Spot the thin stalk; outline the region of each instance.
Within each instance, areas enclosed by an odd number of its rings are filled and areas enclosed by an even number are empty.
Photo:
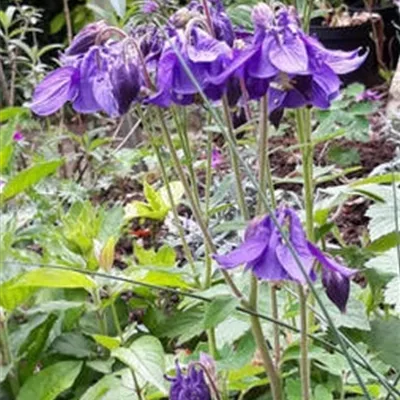
[[[131,372],[135,388],[136,393],[139,400],[145,400],[142,395],[140,387],[135,373],[133,369],[131,369]]]
[[[228,143],[232,168],[233,170],[236,186],[237,195],[239,207],[244,220],[249,220],[249,212],[246,203],[245,199],[245,195],[242,184],[242,180],[240,172],[240,168],[238,159],[233,149],[236,145],[236,141],[231,117],[229,107],[228,101],[225,95],[222,100],[224,114],[227,128],[227,132],[230,139]]]
[[[140,115],[142,121],[150,138],[150,141],[156,155],[158,163],[159,163],[164,183],[165,187],[166,186],[168,198],[171,204],[175,224],[178,230],[178,234],[183,247],[183,250],[187,261],[192,271],[193,277],[197,286],[200,286],[200,282],[196,271],[195,262],[190,248],[186,240],[185,235],[184,229],[180,220],[172,191],[169,182],[168,175],[166,169],[158,144],[157,144],[152,132],[152,128],[145,117],[140,107],[137,107],[137,110]]]
[[[15,369],[13,357],[10,346],[8,331],[8,323],[7,318],[3,315],[0,315],[0,343],[4,361],[7,366],[12,364],[12,368],[8,375],[8,379],[14,398],[16,398],[18,394],[20,386],[19,384],[18,373]],[[1,314],[3,313],[0,311]]]
[[[261,354],[262,361],[270,382],[272,396],[274,400],[281,400],[282,398],[281,384],[279,375],[275,367],[262,331],[262,327],[259,318],[253,314],[250,318],[251,320],[252,331],[256,342],[257,347]],[[251,278],[251,282],[249,302],[252,311],[257,312],[258,290],[258,282],[256,277],[252,273]]]
[[[260,192],[266,193],[269,188],[269,197],[271,201],[272,208],[275,209],[277,205],[275,195],[269,158],[269,149],[268,136],[269,132],[268,111],[268,100],[266,95],[262,97],[260,104],[260,115],[259,138],[259,153],[258,157],[259,169],[259,178]],[[273,328],[275,363],[278,367],[280,358],[280,342],[279,338],[280,334],[278,325],[274,324]],[[276,288],[273,283],[270,287],[270,295],[272,314],[275,319],[279,319],[277,293]],[[257,214],[264,214],[266,209],[262,201],[261,195],[259,192],[257,202]]]
[[[185,193],[191,206],[194,216],[203,234],[206,246],[211,254],[215,254],[217,250],[214,244],[210,233],[202,216],[201,210],[196,201],[193,193],[187,180],[185,173],[183,169],[164,121],[161,109],[156,108],[157,116],[161,126],[161,129],[164,140],[171,154],[174,166],[180,180],[184,188]],[[221,270],[225,280],[235,296],[245,304],[247,304],[242,294],[230,276],[225,270]]]
[[[215,330],[214,329],[210,329],[206,331],[207,335],[209,351],[210,355],[215,359],[217,358],[218,352],[216,342]]]
[[[68,44],[71,44],[73,37],[73,33],[72,28],[71,17],[68,2],[68,0],[63,0],[64,13],[67,30],[67,34]]]
[[[111,303],[111,308],[114,325],[121,341],[121,345],[122,345],[124,341],[123,337],[123,333],[121,327],[120,321],[118,315],[114,302]]]
[[[300,360],[300,370],[302,393],[302,400],[310,400],[310,363],[308,357],[308,335],[307,328],[308,330],[307,321],[307,297],[305,293],[305,289],[299,284],[298,289],[300,305],[300,351],[301,355]]]
[[[101,309],[102,305],[101,302],[100,293],[98,289],[94,289],[92,293],[93,300],[96,307],[96,313],[99,325],[100,332],[104,335],[108,335],[106,322],[104,318],[104,314]]]
[[[172,113],[175,124],[181,143],[186,160],[186,163],[189,173],[192,189],[194,192],[196,201],[200,206],[200,197],[198,189],[197,180],[195,172],[193,166],[194,160],[189,140],[187,134],[187,130],[179,120],[176,110],[172,107]]]
[[[296,110],[297,132],[301,146],[303,170],[304,190],[304,196],[306,219],[306,230],[308,239],[312,242],[314,241],[313,204],[314,187],[313,186],[313,151],[311,141],[311,123],[309,110]],[[298,288],[300,311],[300,347],[301,351],[300,366],[300,372],[302,384],[302,395],[304,400],[310,400],[310,362],[308,356],[308,346],[309,346],[307,333],[309,324],[307,316],[307,296],[303,287],[300,284]],[[310,315],[310,319],[312,326],[314,323],[314,317]]]
[[[209,216],[210,196],[212,181],[212,134],[213,133],[209,132],[207,142],[207,155],[206,176],[205,199],[205,204],[206,222],[208,226]],[[208,251],[206,248],[205,270],[204,285],[205,290],[210,287],[212,282],[212,260]]]

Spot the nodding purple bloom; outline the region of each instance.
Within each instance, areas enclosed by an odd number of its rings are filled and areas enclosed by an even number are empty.
[[[19,131],[15,131],[13,135],[13,139],[15,142],[19,142],[23,140],[24,138],[24,136],[22,132]]]
[[[145,0],[142,6],[142,12],[146,14],[151,14],[155,12],[159,9],[159,5],[156,1],[152,0]]]
[[[214,255],[215,259],[222,268],[228,269],[236,267],[242,264],[246,264],[246,269],[250,269],[260,279],[270,281],[280,281],[284,280],[295,281],[304,285],[307,281],[291,252],[289,248],[285,243],[280,232],[270,216],[266,216],[250,224],[246,231],[244,242],[236,249],[225,255]],[[281,228],[285,231],[301,262],[306,273],[313,282],[317,278],[313,267],[316,260],[322,265],[322,281],[329,299],[344,313],[349,295],[350,285],[350,277],[356,272],[341,265],[323,253],[314,245],[308,241],[299,219],[294,210],[282,207],[276,211],[275,216]]]
[[[339,95],[340,81],[337,75],[350,72],[358,68],[366,58],[367,54],[359,56],[359,49],[350,52],[327,50],[314,38],[307,35],[302,31],[297,14],[293,7],[280,6],[275,13],[265,3],[256,6],[253,10],[252,16],[255,32],[252,43],[247,43],[237,50],[231,64],[227,66],[222,74],[214,79],[214,83],[219,84],[232,76],[238,76],[244,79],[250,98],[259,98],[267,93],[270,97],[269,102],[269,111],[273,123],[278,124],[285,108],[295,108],[312,105],[321,108],[328,108],[332,100]]]
[[[228,45],[232,46],[235,38],[235,35],[232,23],[225,11],[222,1],[218,0],[208,1],[211,20],[215,37],[218,40],[225,41]],[[204,8],[202,3],[197,0],[193,0],[185,7],[180,9],[170,17],[170,21],[173,26],[177,28],[184,28],[192,18],[200,18],[204,19]]]
[[[212,150],[211,161],[211,165],[213,169],[217,169],[221,167],[221,166],[224,162],[223,156],[218,148],[213,148]]]
[[[71,102],[75,111],[83,113],[89,113],[104,111],[109,115],[114,117],[126,113],[130,105],[139,96],[140,84],[140,76],[136,58],[126,53],[126,42],[112,42],[101,45],[93,45],[83,54],[74,56],[66,55],[62,58],[64,65],[47,75],[35,89],[32,102],[30,107],[34,113],[43,116],[52,114],[60,109],[67,102]]]
[[[103,21],[99,21],[87,25],[76,35],[71,44],[66,50],[65,53],[66,56],[74,56],[86,53],[95,43],[98,34],[109,26]]]
[[[177,54],[178,51],[201,88],[211,100],[217,100],[222,97],[224,90],[224,85],[213,85],[210,80],[212,76],[221,73],[225,60],[231,56],[231,49],[225,42],[217,40],[200,28],[191,26],[184,32],[181,30],[177,30],[175,36],[170,39],[172,43],[166,43],[158,65],[157,78],[157,84],[158,92],[148,100],[149,102],[162,107],[167,107],[172,103],[186,105],[194,103],[196,96],[199,92],[196,85],[192,81],[186,72]]]
[[[176,362],[176,377],[166,377],[167,380],[171,382],[169,398],[171,400],[211,400],[210,390],[205,380],[204,374],[203,370],[197,370],[193,365],[189,365],[188,371],[186,375],[183,374],[178,362]]]

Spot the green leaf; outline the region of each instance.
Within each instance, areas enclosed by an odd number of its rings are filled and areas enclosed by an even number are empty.
[[[382,361],[396,369],[398,369],[400,365],[400,319],[394,317],[390,317],[387,319],[377,319],[371,322],[371,331],[366,334],[366,342],[372,350],[376,352],[378,356]]]
[[[184,195],[184,188],[181,182],[179,181],[174,181],[169,183],[170,188],[172,193],[173,201],[175,205],[176,206]],[[170,210],[172,206],[172,205],[169,199],[167,188],[166,185],[159,190],[159,194],[164,204],[167,205]]]
[[[174,273],[166,271],[157,271],[153,270],[148,272],[145,276],[141,278],[137,278],[138,281],[148,283],[154,284],[160,286],[164,286],[182,288],[191,288],[185,281],[179,273]]]
[[[372,241],[374,241],[380,237],[396,231],[396,222],[395,220],[396,216],[394,199],[396,196],[396,205],[398,212],[397,219],[400,224],[400,190],[397,189],[394,197],[393,189],[391,186],[381,186],[380,196],[384,199],[384,203],[376,203],[370,206],[370,207],[367,211],[366,216],[370,218],[370,221],[368,227]]]
[[[301,390],[302,386],[300,380],[290,379],[289,378],[286,382],[285,389],[287,400],[301,400]]]
[[[144,184],[144,194],[151,208],[156,211],[166,208],[166,205],[159,193],[149,184],[145,181]]]
[[[366,268],[372,269],[377,272],[381,276],[387,279],[392,278],[398,275],[399,271],[399,262],[396,248],[393,248],[382,254],[377,257],[370,259],[366,264]]]
[[[163,348],[159,340],[153,336],[146,335],[139,338],[133,342],[129,348],[119,348],[112,351],[112,355],[131,368],[143,379],[153,385],[163,393],[166,394],[167,392],[166,386],[164,382],[165,366],[165,357]]]
[[[0,150],[0,172],[4,171],[7,168],[12,156],[14,147],[12,143],[8,143],[10,144],[5,145],[4,144]]]
[[[50,25],[50,34],[54,34],[59,32],[64,26],[66,21],[65,22],[65,17],[64,12],[61,12],[58,14],[51,20]]]
[[[57,398],[57,396],[67,389],[71,387],[81,370],[83,363],[75,361],[63,361],[52,365],[42,370],[37,374],[32,376],[25,382],[17,396],[17,400],[53,400]]]
[[[238,300],[236,298],[229,296],[224,296],[214,299],[206,308],[204,318],[204,329],[208,329],[212,328],[216,326],[228,318],[235,309],[238,304]]]
[[[119,347],[121,343],[121,342],[120,338],[116,337],[112,337],[103,335],[93,334],[92,336],[97,343],[106,348],[109,350],[113,350]]]
[[[12,118],[14,118],[25,114],[29,114],[30,112],[31,111],[27,108],[23,107],[7,107],[0,110],[0,123],[2,123]]]
[[[153,249],[147,250],[135,243],[134,248],[134,254],[138,261],[140,265],[148,266],[171,267],[175,266],[176,262],[176,254],[174,249],[167,245],[163,245],[157,252]]]
[[[121,385],[121,381],[117,377],[110,375],[105,376],[87,390],[79,400],[103,400],[105,395],[111,391],[111,389],[115,388]],[[133,396],[132,400],[135,398]]]
[[[18,276],[14,278],[5,282],[0,285],[0,306],[4,308],[9,311],[13,311],[14,309],[22,304],[30,298],[37,290],[37,288],[29,287],[25,287],[15,286],[15,284],[18,280]]]
[[[396,312],[400,315],[400,276],[397,276],[397,277],[393,279],[388,283],[386,288],[385,291],[385,301],[386,303],[394,306]]]
[[[41,287],[64,288],[80,288],[91,289],[96,287],[96,284],[94,280],[87,276],[74,271],[60,270],[49,268],[38,268],[21,275],[15,283],[15,286],[20,287]]]
[[[333,400],[333,396],[330,390],[324,386],[320,384],[318,385],[317,385],[314,391],[314,400]]]
[[[57,337],[54,341],[51,346],[51,352],[57,354],[68,356],[74,358],[82,359],[85,358],[94,358],[96,355],[96,347],[95,343],[81,333],[77,332],[66,332]]]
[[[44,178],[49,175],[54,173],[63,162],[63,160],[55,160],[53,161],[39,163],[31,167],[20,172],[15,176],[8,181],[0,195],[0,202],[5,201],[14,197],[25,190],[41,181]]]

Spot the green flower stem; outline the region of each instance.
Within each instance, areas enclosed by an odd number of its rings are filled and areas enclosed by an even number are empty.
[[[204,237],[205,244],[209,252],[213,254],[217,252],[217,250],[214,244],[210,233],[207,227],[205,220],[203,219],[201,210],[196,201],[193,193],[187,180],[186,176],[179,158],[174,147],[173,143],[166,126],[161,109],[156,108],[157,116],[160,123],[163,138],[171,154],[174,167],[183,186],[187,198],[191,206],[195,218],[201,230]],[[247,303],[244,298],[243,295],[237,287],[230,276],[226,271],[222,270],[221,271],[226,282],[231,289],[234,295],[246,305]]]
[[[174,221],[177,228],[179,237],[182,244],[184,253],[187,261],[191,269],[196,285],[200,287],[200,282],[197,273],[192,253],[190,248],[185,238],[185,232],[179,217],[174,199],[169,182],[168,176],[162,156],[159,147],[153,134],[151,125],[149,124],[142,111],[140,107],[137,107],[137,111],[141,118],[144,126],[149,136],[151,144],[153,148],[157,158],[158,163],[159,163],[164,183],[165,187],[166,186],[168,198],[171,204]]]
[[[268,111],[268,99],[266,95],[262,97],[260,104],[260,113],[259,136],[259,153],[258,157],[259,163],[259,178],[260,192],[266,193],[268,187],[270,200],[273,209],[276,209],[277,205],[276,201],[269,157],[269,147],[268,136],[269,132]],[[274,323],[273,328],[275,363],[278,367],[280,358],[280,342],[279,338],[280,334],[279,326]],[[272,284],[270,287],[270,295],[272,314],[275,319],[279,319],[277,295],[277,291],[276,286]],[[259,192],[257,202],[257,214],[263,214],[266,212],[266,208],[262,200],[261,194]]]
[[[260,351],[264,367],[267,373],[267,375],[270,381],[272,396],[274,400],[283,400],[280,378],[275,367],[264,337],[260,320],[256,315],[252,315],[250,316],[253,335],[255,339],[257,347]],[[257,312],[258,288],[258,282],[256,277],[252,274],[251,276],[250,297],[249,296],[250,309],[255,312]]]
[[[243,189],[238,157],[231,147],[236,145],[236,140],[229,108],[228,100],[225,94],[222,100],[224,115],[226,123],[227,129],[228,134],[230,139],[228,143],[228,146],[230,154],[230,158],[235,180],[238,202],[241,213],[246,222],[249,218],[249,213],[248,208],[246,204],[245,198],[245,194]]]
[[[107,325],[104,312],[101,310],[102,306],[101,298],[99,289],[94,289],[92,293],[93,300],[96,307],[96,313],[99,325],[99,327],[101,334],[107,336],[108,334]]]
[[[197,179],[193,165],[194,165],[194,160],[188,136],[187,128],[186,123],[179,120],[177,109],[174,107],[172,107],[172,113],[174,122],[179,136],[184,154],[185,155],[186,163],[189,173],[191,185],[194,192],[196,200],[199,206],[200,203],[200,197],[197,183]]]
[[[121,327],[120,321],[118,315],[114,302],[111,303],[111,308],[114,325],[121,341],[121,345],[122,345],[124,341],[123,337],[123,333]]]
[[[212,181],[212,133],[209,131],[207,141],[207,154],[206,177],[205,198],[205,202],[206,222],[208,226],[209,214],[210,196]],[[212,259],[209,253],[208,249],[206,249],[205,268],[205,274],[204,283],[203,287],[206,289],[210,288],[212,283]],[[208,343],[209,347],[209,352],[212,357],[216,359],[218,352],[216,342],[215,329],[214,328],[207,330]]]
[[[15,369],[14,362],[9,340],[8,329],[8,323],[7,319],[4,315],[2,310],[0,310],[0,343],[1,353],[5,362],[6,366],[12,365],[12,368],[8,375],[8,379],[14,398],[17,398],[20,386],[19,384],[18,373]]]
[[[296,115],[297,131],[301,147],[302,155],[304,190],[304,196],[306,219],[306,231],[308,239],[313,242],[314,238],[313,205],[314,190],[313,179],[313,149],[311,141],[311,119],[310,110],[306,109],[296,110]],[[302,385],[302,398],[305,400],[310,400],[310,364],[308,356],[308,348],[309,344],[308,337],[307,299],[305,290],[300,284],[298,288],[300,308],[300,347],[301,351],[300,370]]]

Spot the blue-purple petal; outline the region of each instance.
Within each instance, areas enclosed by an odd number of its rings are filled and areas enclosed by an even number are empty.
[[[35,89],[32,102],[30,105],[31,110],[36,114],[43,116],[46,116],[52,114],[60,109],[66,102],[71,101],[77,96],[79,81],[79,70],[71,66],[67,66],[59,68],[47,75]]]

